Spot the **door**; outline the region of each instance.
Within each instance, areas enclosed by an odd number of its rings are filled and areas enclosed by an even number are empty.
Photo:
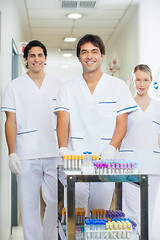
[[[11,179],[11,230],[12,228],[12,226],[17,226],[18,224],[18,220],[17,216],[18,211],[17,206],[17,186],[16,175],[12,174]],[[12,41],[12,80],[14,80],[17,76],[18,78],[18,52],[15,44],[13,40]],[[10,231],[12,232],[12,230]]]

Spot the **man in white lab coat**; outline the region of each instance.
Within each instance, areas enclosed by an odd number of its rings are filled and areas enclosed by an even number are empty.
[[[55,110],[57,113],[57,130],[60,156],[68,154],[73,151],[77,154],[81,154],[85,151],[90,151],[94,154],[99,155],[103,159],[111,159],[115,158],[117,147],[125,135],[127,127],[127,121],[128,113],[137,109],[137,107],[129,90],[125,82],[106,74],[101,71],[101,65],[103,61],[105,53],[105,48],[101,39],[95,35],[87,34],[79,40],[77,47],[77,56],[83,68],[83,74],[72,81],[67,83],[61,87],[57,99],[57,104]],[[90,208],[109,208],[112,197],[113,185],[107,183],[97,186],[96,182],[90,185]],[[87,206],[88,196],[88,184],[79,186],[76,198],[77,202],[76,206]]]
[[[57,228],[56,230],[57,218],[57,192],[56,165],[61,163],[58,153],[56,134],[56,117],[53,112],[55,106],[57,93],[60,86],[61,85],[59,81],[45,74],[44,68],[47,58],[47,52],[46,47],[40,42],[35,40],[28,43],[24,50],[24,59],[28,69],[27,73],[10,82],[5,91],[2,103],[1,110],[6,112],[6,122],[5,126],[9,155],[9,166],[12,173],[17,175],[19,198],[25,240],[45,240],[58,239]],[[41,230],[40,199],[40,186],[42,189],[42,196],[46,205],[43,223],[43,231]]]

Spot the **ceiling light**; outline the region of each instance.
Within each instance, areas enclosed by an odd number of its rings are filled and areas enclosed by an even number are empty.
[[[82,15],[79,13],[72,13],[67,15],[69,19],[70,18],[73,19],[77,19],[81,18]]]
[[[71,57],[73,55],[70,53],[65,53],[64,52],[63,57]]]
[[[76,40],[76,38],[74,37],[67,37],[63,40],[66,42],[75,42]]]

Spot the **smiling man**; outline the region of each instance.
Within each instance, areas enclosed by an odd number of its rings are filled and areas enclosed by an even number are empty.
[[[116,78],[106,74],[101,71],[101,66],[104,59],[105,52],[105,48],[103,43],[99,36],[88,34],[80,39],[77,46],[77,56],[82,66],[83,71],[82,75],[78,77],[74,80],[65,84],[60,90],[57,99],[57,106],[55,110],[57,113],[57,130],[60,156],[68,154],[73,151],[77,154],[81,154],[85,151],[90,151],[94,154],[99,155],[103,159],[111,159],[115,158],[117,147],[125,135],[127,127],[127,121],[128,113],[135,110],[137,108],[132,96],[125,82]],[[90,187],[90,208],[101,208],[108,209],[112,198],[113,185],[108,184],[98,185],[92,183]],[[82,185],[78,183],[76,194],[76,206],[78,207],[82,206],[87,208],[88,198],[88,192],[89,188],[87,184]]]
[[[60,159],[58,156],[58,149],[55,130],[56,126],[56,120],[53,111],[56,100],[56,96],[61,82],[45,74],[44,68],[47,58],[47,52],[46,47],[40,42],[35,40],[28,43],[24,50],[24,59],[28,70],[27,73],[13,80],[7,87],[3,98],[1,110],[6,112],[6,122],[5,126],[6,134],[6,138],[8,146],[9,158],[9,166],[12,173],[17,175],[18,188],[24,235],[24,240],[41,240],[58,239],[56,224],[57,224],[57,194],[56,165],[60,163]],[[45,213],[43,221],[43,233],[41,230],[40,203],[40,187],[42,187],[42,195],[46,205]]]

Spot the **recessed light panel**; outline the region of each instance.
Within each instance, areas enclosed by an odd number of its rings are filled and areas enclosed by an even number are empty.
[[[67,37],[63,40],[66,42],[75,42],[76,40],[76,38],[74,37]]]
[[[74,19],[78,19],[81,18],[81,14],[79,13],[70,13],[72,14],[68,14],[68,18]]]

